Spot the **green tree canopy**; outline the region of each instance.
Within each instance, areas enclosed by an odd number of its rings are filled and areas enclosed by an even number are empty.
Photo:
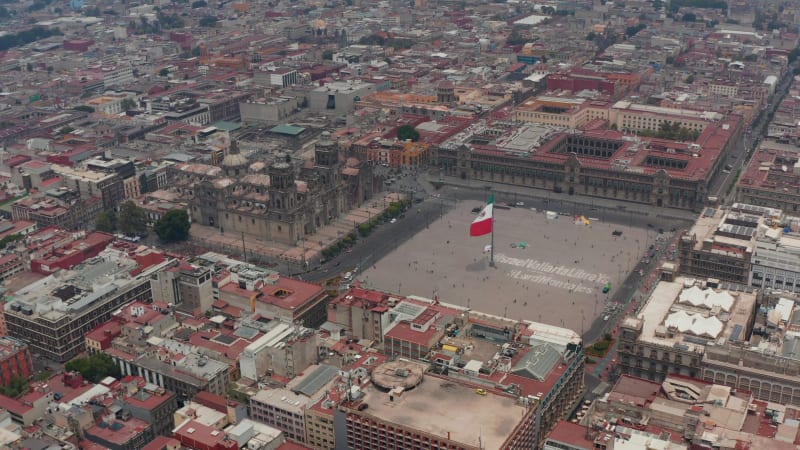
[[[96,219],[96,230],[111,233],[116,229],[117,223],[117,216],[115,211],[111,210],[112,211],[106,211],[99,213]]]
[[[29,387],[27,381],[24,377],[20,376],[13,376],[8,385],[0,386],[0,394],[10,397],[15,398],[28,391]]]
[[[81,105],[74,107],[73,110],[87,112],[87,113],[91,113],[95,112],[95,109],[93,107],[86,105]]]
[[[128,236],[138,236],[145,235],[147,230],[146,221],[146,215],[144,210],[131,201],[127,201],[120,206],[117,222],[117,224],[119,231]]]
[[[168,211],[154,226],[154,230],[161,240],[167,242],[172,242],[186,240],[189,236],[189,232],[191,225],[188,214],[185,210],[179,209]]]
[[[112,358],[106,354],[102,353],[98,353],[92,355],[87,358],[83,358],[75,359],[67,363],[65,367],[67,371],[78,371],[84,378],[84,379],[93,383],[97,383],[108,376],[119,378],[121,375],[119,365],[115,364]]]
[[[419,140],[420,136],[419,132],[411,125],[403,125],[397,128],[397,138],[404,141],[409,139],[415,142]]]
[[[131,98],[126,98],[122,100],[121,105],[122,110],[127,112],[128,111],[137,107],[137,104],[135,100]]]
[[[217,23],[217,18],[212,16],[203,16],[199,21],[199,26],[204,27],[215,27]]]

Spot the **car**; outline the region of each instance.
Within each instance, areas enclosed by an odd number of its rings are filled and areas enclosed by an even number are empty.
[[[344,251],[347,253],[352,253],[353,249],[352,248],[348,248]]]
[[[391,224],[393,224],[397,222],[397,219],[396,218],[392,218],[390,221]]]
[[[487,395],[487,391],[486,390],[482,388],[479,388],[475,390],[476,394],[484,396]]]
[[[518,202],[517,202],[514,204],[518,207],[523,207],[525,205],[524,202],[520,201]]]
[[[472,213],[480,213],[482,209],[480,207],[476,207],[471,210]]]

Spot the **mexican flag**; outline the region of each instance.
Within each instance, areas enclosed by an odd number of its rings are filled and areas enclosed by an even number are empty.
[[[493,222],[493,208],[494,196],[492,195],[489,200],[488,203],[480,213],[473,221],[470,226],[470,236],[482,236],[492,232]]]

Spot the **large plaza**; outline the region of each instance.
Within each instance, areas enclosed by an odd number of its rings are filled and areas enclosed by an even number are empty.
[[[495,209],[494,257],[496,266],[491,268],[489,248],[491,235],[469,238],[469,226],[474,217],[473,208],[484,206],[477,202],[464,201],[372,266],[364,268],[358,279],[367,286],[404,295],[418,295],[498,315],[537,321],[571,328],[578,331],[588,328],[596,317],[602,313],[605,301],[645,254],[656,237],[656,231],[600,221],[592,218],[589,213],[582,217],[549,214],[527,208]],[[610,282],[612,291],[605,295],[602,288]],[[612,235],[614,231],[623,232],[618,236]],[[385,226],[403,226],[398,223]]]

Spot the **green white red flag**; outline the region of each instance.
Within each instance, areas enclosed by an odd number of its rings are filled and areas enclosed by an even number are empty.
[[[480,213],[473,221],[470,226],[470,236],[474,237],[488,234],[492,232],[493,222],[493,203],[494,199],[492,194],[487,204]]]

